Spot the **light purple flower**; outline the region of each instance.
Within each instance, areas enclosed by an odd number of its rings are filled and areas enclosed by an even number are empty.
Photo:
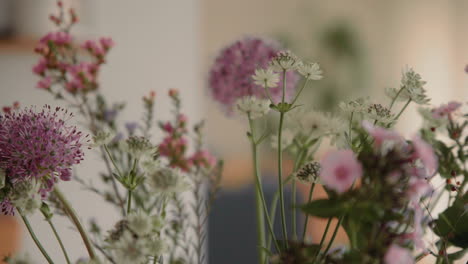
[[[409,187],[407,191],[408,198],[412,201],[419,202],[419,200],[423,197],[427,195],[432,191],[432,187],[430,185],[427,181],[428,180],[412,177],[409,182]]]
[[[47,76],[48,77],[45,77],[39,81],[38,80],[37,87],[37,88],[44,89],[46,90],[50,88],[52,84],[52,80],[51,77]]]
[[[71,176],[71,166],[78,164],[83,160],[82,142],[84,135],[74,127],[66,124],[66,121],[73,115],[66,110],[58,107],[53,109],[49,106],[45,106],[40,112],[36,112],[34,108],[28,108],[5,115],[0,115],[0,168],[5,171],[7,180],[14,187],[15,183],[26,181],[35,180],[39,182],[41,186],[41,194],[46,195],[60,179],[66,181],[70,180]]]
[[[104,120],[108,122],[113,122],[117,116],[118,112],[117,110],[113,109],[108,109],[110,110],[105,110],[103,114],[104,116]]]
[[[135,131],[138,127],[138,123],[136,122],[127,122],[126,124],[125,122],[125,126],[129,134],[133,135]]]
[[[448,117],[455,111],[459,108],[460,108],[462,104],[458,102],[454,101],[452,101],[447,104],[443,104],[438,107],[433,109],[432,112],[432,117],[436,119],[441,119],[445,117]]]
[[[236,42],[222,50],[211,69],[209,77],[209,85],[213,98],[224,106],[229,114],[232,110],[234,105],[237,100],[243,97],[253,95],[260,98],[265,98],[266,94],[264,88],[254,83],[252,78],[257,68],[266,68],[271,60],[280,50],[277,44],[258,38],[244,38]],[[291,71],[286,74],[286,98],[289,99],[293,94],[299,78],[298,74]],[[273,99],[277,102],[281,99],[282,93],[282,75],[278,87],[270,88],[270,92]]]
[[[373,137],[374,141],[374,145],[378,148],[384,143],[382,142],[388,141],[399,142],[404,143],[404,138],[396,132],[391,130],[389,130],[376,126],[373,125],[367,121],[363,121],[362,124],[363,128]]]
[[[418,136],[413,137],[414,154],[414,158],[417,159],[421,160],[422,163],[426,169],[426,170],[429,174],[431,177],[436,171],[438,166],[438,162],[437,157],[434,152],[432,147]]]
[[[395,244],[392,244],[387,251],[384,257],[384,263],[387,264],[410,264],[414,263],[414,259],[411,253],[408,249],[401,247]]]
[[[351,186],[356,179],[362,176],[362,166],[356,158],[354,154],[351,150],[340,150],[331,152],[326,155],[321,163],[322,168],[320,174],[321,179],[327,187],[334,190],[339,193],[342,193],[351,187]]]

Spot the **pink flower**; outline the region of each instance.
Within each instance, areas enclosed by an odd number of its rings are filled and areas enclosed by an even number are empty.
[[[168,133],[172,133],[174,130],[174,129],[170,122],[166,122],[166,123],[162,125],[162,129],[166,132]]]
[[[362,124],[363,128],[373,137],[374,141],[374,145],[378,148],[382,145],[383,142],[388,141],[392,141],[402,143],[404,143],[404,138],[396,132],[391,130],[389,130],[376,126],[373,125],[367,121],[363,121]]]
[[[439,106],[439,107],[432,110],[432,114],[433,118],[437,119],[441,119],[445,117],[450,117],[451,114],[459,108],[461,107],[461,103],[454,101],[452,101],[447,104],[443,104]]]
[[[271,60],[280,50],[277,44],[269,42],[259,38],[245,38],[235,42],[221,51],[210,71],[209,78],[209,86],[214,99],[226,107],[227,113],[231,113],[234,105],[237,99],[250,95],[256,96],[260,98],[265,98],[266,96],[264,88],[253,83],[252,76],[257,68],[266,68]],[[288,99],[293,95],[299,76],[293,71],[287,73],[286,98]],[[282,75],[278,87],[269,88],[274,101],[278,102],[281,98],[282,94]]]
[[[411,177],[409,183],[409,187],[407,191],[408,198],[412,201],[419,202],[420,199],[424,196],[428,195],[432,190],[431,186],[430,185],[427,181],[427,180]]]
[[[216,158],[210,153],[206,150],[201,150],[199,151],[194,153],[190,159],[189,159],[192,164],[197,167],[203,167],[207,169],[212,168],[216,163]]]
[[[114,47],[115,43],[112,38],[108,37],[101,37],[99,40],[99,41],[102,46],[106,51],[113,47]]]
[[[94,41],[90,40],[88,40],[84,42],[81,47],[87,50],[93,54],[95,56],[102,56],[104,55],[104,51],[103,48]]]
[[[52,84],[52,80],[51,77],[48,76],[40,80],[37,84],[37,88],[44,89],[46,90],[50,88]]]
[[[320,177],[324,183],[327,187],[334,190],[339,193],[342,193],[351,187],[351,186],[356,179],[362,176],[362,166],[356,158],[354,154],[351,150],[339,150],[327,154],[321,163],[322,169],[320,175]]]
[[[431,176],[436,172],[438,165],[437,157],[436,156],[431,146],[420,138],[419,136],[415,136],[414,138],[413,136],[413,141],[414,151],[413,158],[421,160],[421,161],[429,174]]]
[[[40,75],[42,76],[47,68],[47,60],[45,58],[41,58],[37,64],[33,67],[33,71],[35,74]]]
[[[414,263],[414,259],[411,253],[408,249],[404,248],[401,247],[395,244],[392,244],[387,251],[384,257],[384,263],[387,264],[410,264]]]
[[[60,31],[58,32],[51,32],[46,35],[40,39],[40,43],[47,45],[50,42],[56,45],[66,45],[71,44],[72,40],[72,36],[69,33]]]

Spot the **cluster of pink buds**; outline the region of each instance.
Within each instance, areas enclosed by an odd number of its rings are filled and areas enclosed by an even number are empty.
[[[6,106],[2,107],[2,110],[4,114],[12,114],[10,113],[14,110],[18,110],[20,106],[19,102],[15,101],[12,106]]]
[[[83,44],[79,45],[74,42],[73,36],[69,33],[72,26],[78,22],[78,18],[73,8],[68,11],[68,21],[66,18],[62,3],[60,0],[57,4],[59,11],[59,15],[51,15],[50,19],[59,29],[55,32],[50,32],[41,38],[34,51],[42,56],[33,68],[33,72],[43,78],[37,82],[37,88],[52,91],[52,85],[59,85],[73,95],[79,93],[86,93],[97,89],[99,85],[97,81],[100,67],[105,61],[107,54],[114,45],[112,38],[101,38],[97,41],[87,40]],[[82,59],[79,55],[85,53],[89,54],[88,59]]]
[[[177,113],[174,121],[160,122],[159,126],[166,135],[159,146],[159,154],[164,157],[168,158],[170,166],[178,168],[184,171],[189,171],[193,168],[204,168],[208,169],[213,167],[216,162],[216,158],[209,153],[208,151],[201,149],[190,155],[187,154],[188,147],[187,132],[188,134],[187,126],[188,120],[186,115],[179,113],[180,102],[179,93],[176,89],[169,90],[169,95],[176,107]]]

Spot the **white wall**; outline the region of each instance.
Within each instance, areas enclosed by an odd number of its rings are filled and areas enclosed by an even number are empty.
[[[199,13],[197,0],[151,0],[139,1],[117,0],[87,0],[73,3],[79,3],[78,9],[83,23],[77,30],[83,36],[111,36],[117,44],[108,58],[108,64],[103,67],[101,76],[102,90],[110,101],[125,101],[129,104],[121,121],[141,119],[141,97],[154,89],[157,93],[156,112],[158,118],[169,117],[169,103],[166,96],[168,88],[177,88],[181,90],[185,109],[191,120],[197,120],[201,116],[200,97],[199,42]],[[33,52],[4,53],[0,49],[0,105],[8,105],[17,100],[24,106],[32,105],[57,104],[46,93],[35,88],[37,77],[32,75],[31,68],[38,58]],[[111,227],[115,221],[117,214],[103,203],[96,195],[83,191],[74,183],[62,183],[60,187],[66,194],[83,220],[96,216],[102,224]],[[57,263],[64,263],[62,255],[49,228],[38,214],[31,219],[34,228],[42,241],[46,241],[45,246]],[[72,259],[85,256],[86,252],[77,233],[70,230],[71,224],[63,219],[56,219],[58,228],[62,231],[64,242],[69,249]],[[22,13],[35,15],[25,15],[16,19],[24,25],[28,25],[28,18],[33,25],[47,19],[47,8],[36,9],[35,0],[21,0],[19,5],[33,9]],[[78,167],[78,173],[83,177],[99,180],[96,173],[103,168],[93,153],[87,153],[85,162]],[[24,235],[25,248],[38,263],[42,263],[42,258],[26,231]],[[22,26],[22,32],[43,31],[48,27],[38,23],[38,27]],[[41,1],[42,5],[47,6],[46,1]],[[36,14],[44,14],[43,18]]]

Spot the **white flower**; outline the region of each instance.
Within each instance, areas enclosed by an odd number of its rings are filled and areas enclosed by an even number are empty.
[[[143,156],[140,160],[140,165],[143,171],[147,173],[151,173],[158,170],[162,168],[162,165],[160,160],[159,159],[155,159],[151,156],[149,155],[145,155],[147,156]]]
[[[140,159],[142,156],[147,155],[151,155],[155,153],[156,152],[156,148],[151,144],[147,138],[143,137],[131,136],[121,144],[121,148],[126,152],[133,156],[136,159]]]
[[[296,70],[302,63],[298,57],[289,51],[280,51],[270,62],[270,69],[271,69],[276,72],[280,72],[292,70]]]
[[[427,104],[431,99],[427,98],[426,91],[424,88],[426,82],[422,80],[421,76],[412,69],[408,69],[403,73],[400,87],[401,91],[395,88],[387,88],[385,92],[392,100],[403,101],[407,101],[410,99],[414,102],[418,104]]]
[[[305,64],[300,64],[298,67],[298,72],[302,75],[307,79],[312,80],[319,80],[323,78],[322,73],[322,71],[318,63],[303,63]]]
[[[326,125],[327,121],[325,116],[323,113],[314,111],[296,110],[290,115],[295,125],[297,132],[308,137],[312,139],[314,138],[318,138],[324,135],[326,131]]]
[[[136,238],[128,231],[124,231],[124,232],[120,239],[112,243],[110,246],[113,252],[115,262],[118,264],[139,263],[144,263],[148,259],[147,257],[150,253],[146,244],[146,239],[142,239]]]
[[[337,146],[342,147],[340,148],[346,147],[344,135],[345,130],[347,129],[348,123],[348,122],[342,119],[337,117],[330,114],[326,114],[325,117],[326,121],[324,130],[328,137],[330,137],[331,144]]]
[[[271,70],[272,69],[265,69],[267,70],[261,69],[257,69],[256,68],[255,73],[252,77],[254,81],[254,83],[261,86],[265,88],[270,87],[268,88],[277,87],[279,80],[279,75]]]
[[[163,168],[159,170],[152,173],[148,175],[146,182],[153,191],[158,192],[164,194],[169,194],[182,192],[188,189],[189,185],[184,179],[184,177],[179,170],[171,168]]]
[[[127,218],[128,223],[128,227],[139,236],[143,236],[151,232],[153,228],[153,224],[152,217],[141,211],[137,212],[134,212],[128,215]]]
[[[395,117],[394,116],[390,111],[390,110],[380,104],[369,104],[366,111],[364,113],[365,116],[372,120],[374,120],[383,124],[391,124],[395,121]]]
[[[39,194],[40,184],[35,181],[29,181],[25,182],[18,182],[15,186],[13,193],[10,197],[11,203],[17,208],[21,210],[23,214],[28,215],[33,213],[40,207],[42,202]]]
[[[151,255],[155,256],[159,256],[166,252],[168,249],[168,247],[164,240],[163,240],[159,237],[154,237],[147,239],[146,246],[149,252],[151,252]]]
[[[97,147],[109,144],[115,136],[115,133],[111,132],[103,131],[98,131],[93,137],[93,142],[91,145],[91,147]]]
[[[292,145],[294,138],[294,134],[291,130],[285,129],[282,133],[282,140],[281,145],[282,143],[282,149],[284,149]],[[271,146],[275,149],[277,149],[278,145],[278,135],[272,135],[271,138]]]
[[[362,113],[366,111],[368,107],[368,98],[357,98],[359,99],[352,100],[348,102],[340,102],[339,105],[340,109],[345,113]]]
[[[247,96],[240,99],[238,99],[236,103],[237,109],[240,113],[246,114],[250,114],[250,118],[255,119],[259,118],[265,115],[269,112],[270,108],[270,101],[266,99],[259,99],[254,96]]]

